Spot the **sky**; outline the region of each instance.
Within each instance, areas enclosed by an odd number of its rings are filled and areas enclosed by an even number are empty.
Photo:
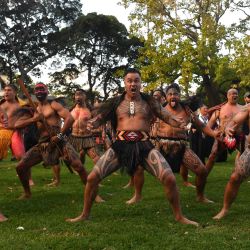
[[[97,12],[97,14],[101,14],[110,15],[116,16],[119,22],[123,23],[127,28],[128,30],[129,26],[129,23],[128,18],[129,14],[129,10],[124,8],[123,6],[118,5],[119,0],[81,0],[81,2],[83,5],[82,11],[85,14],[92,12]]]
[[[116,16],[119,22],[123,23],[127,28],[129,31],[129,26],[130,24],[128,18],[129,15],[131,11],[131,8],[127,9],[126,9],[122,6],[118,4],[120,0],[81,0],[82,6],[83,4],[82,10],[84,14],[86,14],[92,12],[97,12],[97,14],[101,14],[110,15]],[[237,19],[239,18],[238,13],[227,13],[224,18],[223,23],[228,24],[233,22]],[[41,78],[43,78],[43,80],[48,81],[48,75],[44,74]],[[82,83],[82,77],[81,77],[76,80],[76,82],[81,83]],[[44,73],[47,71],[45,69]]]

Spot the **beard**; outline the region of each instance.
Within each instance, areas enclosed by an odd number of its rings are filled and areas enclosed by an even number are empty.
[[[41,102],[46,100],[47,96],[47,93],[38,93],[40,94],[36,94],[36,98],[39,99],[37,100]]]

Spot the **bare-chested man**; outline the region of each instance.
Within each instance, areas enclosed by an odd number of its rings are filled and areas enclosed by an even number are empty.
[[[17,165],[16,170],[24,189],[24,194],[19,198],[24,199],[31,198],[31,193],[28,178],[28,172],[31,167],[43,161],[44,165],[49,165],[53,166],[58,164],[60,157],[64,159],[67,164],[72,166],[79,175],[84,184],[86,183],[87,173],[83,167],[77,153],[74,149],[65,139],[65,133],[71,126],[74,120],[69,111],[63,107],[60,103],[53,101],[49,102],[47,99],[48,90],[46,85],[42,83],[38,83],[35,87],[35,94],[38,100],[38,104],[37,111],[32,118],[26,119],[19,119],[15,125],[17,127],[26,126],[32,123],[39,122],[40,137],[38,144],[31,148]],[[64,124],[61,128],[61,118],[64,119]]]
[[[230,208],[238,193],[241,183],[245,180],[250,176],[250,133],[247,137],[247,142],[248,146],[246,147],[244,152],[242,153],[240,157],[236,159],[235,164],[235,168],[232,174],[228,183],[227,183],[224,195],[224,200],[223,207],[219,213],[213,219],[220,219],[224,217],[228,212]],[[242,125],[245,121],[250,128],[250,103],[241,109],[231,120],[228,125],[225,131],[226,135],[231,137],[235,136],[237,131],[241,125]]]
[[[140,72],[135,69],[128,69],[125,73],[124,77],[125,85],[125,90],[124,94],[113,98],[101,106],[97,115],[88,125],[89,129],[97,127],[110,119],[116,131],[116,140],[98,161],[90,174],[89,174],[85,190],[84,205],[83,211],[79,217],[67,221],[74,222],[88,219],[94,198],[97,192],[98,185],[100,181],[122,166],[131,176],[135,172],[138,165],[142,165],[147,171],[159,179],[163,184],[169,201],[173,210],[175,220],[185,224],[190,224],[197,225],[197,223],[189,220],[182,215],[179,199],[179,194],[176,185],[176,181],[171,169],[161,154],[153,146],[149,139],[150,124],[154,115],[175,126],[180,124],[151,97],[140,92],[141,86],[141,79]]]
[[[14,132],[14,130],[8,128],[12,118],[13,114],[16,110],[20,108],[20,106],[16,96],[17,89],[14,85],[10,84],[11,85],[6,85],[4,89],[4,100],[0,106],[3,111],[4,111],[6,115],[5,120],[5,124],[1,123],[0,126],[0,160],[1,160],[7,156],[8,150],[11,143],[11,139]]]
[[[75,149],[76,151],[80,153],[80,158],[81,158],[83,163],[84,163],[86,154],[92,159],[95,164],[99,158],[99,156],[97,153],[95,148],[96,144],[92,134],[87,128],[87,123],[91,118],[91,113],[89,109],[86,104],[86,93],[83,89],[78,89],[75,93],[74,100],[75,98],[75,107],[72,109],[71,114],[74,118],[74,122],[72,128],[72,133],[70,137],[69,136],[69,141]]]
[[[189,148],[188,143],[187,131],[182,128],[176,128],[162,121],[158,121],[158,127],[156,132],[158,140],[158,148],[163,155],[164,156],[174,172],[179,172],[181,166],[185,168],[190,170],[196,174],[196,179],[197,201],[204,202],[211,202],[205,197],[204,192],[205,186],[207,173],[206,169],[204,165],[196,154]],[[177,117],[181,117],[185,122],[187,126],[191,121],[195,123],[197,127],[201,129],[203,132],[212,136],[216,136],[217,134],[213,132],[210,128],[201,122],[194,114],[190,114],[190,108],[180,102],[180,87],[176,84],[171,84],[166,90],[167,104],[165,109],[173,115]]]
[[[235,89],[229,89],[227,93],[227,101],[220,109],[215,111],[212,115],[208,123],[208,125],[211,129],[215,125],[218,120],[219,122],[219,128],[218,128],[222,135],[223,135],[225,128],[227,124],[232,118],[233,116],[239,112],[242,106],[237,103],[238,99],[238,91]],[[213,167],[217,156],[218,154],[221,150],[225,150],[226,148],[225,144],[221,141],[215,140],[210,154],[208,160],[206,164],[206,168],[209,174]],[[238,140],[238,148],[240,149],[241,147],[244,143],[244,136],[242,141]]]

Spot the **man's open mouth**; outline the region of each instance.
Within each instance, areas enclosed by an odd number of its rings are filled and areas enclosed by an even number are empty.
[[[131,88],[131,92],[134,93],[136,93],[136,88]]]

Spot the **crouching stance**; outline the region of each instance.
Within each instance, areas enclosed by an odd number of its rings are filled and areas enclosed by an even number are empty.
[[[122,167],[126,170],[128,174],[133,175],[139,165],[143,166],[147,171],[159,179],[164,186],[167,197],[173,210],[175,220],[185,224],[199,225],[196,222],[189,220],[183,216],[181,211],[178,191],[176,185],[176,180],[168,164],[161,154],[153,146],[149,140],[149,132],[151,123],[154,115],[162,119],[173,126],[177,126],[181,125],[180,121],[174,118],[165,110],[151,97],[140,92],[141,84],[140,72],[135,69],[129,69],[125,74],[124,78],[126,91],[120,96],[111,99],[97,110],[97,116],[89,122],[88,127],[91,129],[97,127],[108,120],[111,120],[113,126],[116,131],[116,141],[104,154],[97,162],[91,173],[89,174],[85,190],[84,205],[83,211],[79,217],[67,221],[74,222],[88,219],[93,202],[97,192],[99,182],[113,172]]]
[[[84,184],[86,183],[87,173],[83,167],[77,153],[69,143],[65,139],[64,134],[74,121],[69,111],[56,101],[47,101],[47,89],[46,85],[40,83],[35,86],[35,94],[39,102],[37,109],[37,111],[32,118],[26,119],[19,119],[14,126],[18,127],[22,127],[38,121],[40,136],[38,144],[31,148],[17,165],[16,170],[24,189],[24,194],[19,198],[24,199],[30,198],[31,194],[28,175],[30,168],[35,165],[43,161],[45,165],[58,165],[60,157],[63,158],[67,165],[71,165],[79,175]],[[61,129],[61,118],[64,119],[64,124]]]
[[[228,212],[231,205],[235,199],[241,184],[243,181],[250,177],[250,135],[248,134],[246,141],[246,146],[245,150],[240,157],[236,159],[235,164],[235,168],[232,174],[228,183],[227,183],[224,195],[224,200],[223,207],[219,213],[213,219],[220,219],[224,217]],[[225,132],[226,132],[227,136],[234,136],[237,130],[244,122],[248,122],[248,126],[250,126],[250,103],[249,105],[244,106],[241,111],[234,116],[232,120],[228,125]]]

